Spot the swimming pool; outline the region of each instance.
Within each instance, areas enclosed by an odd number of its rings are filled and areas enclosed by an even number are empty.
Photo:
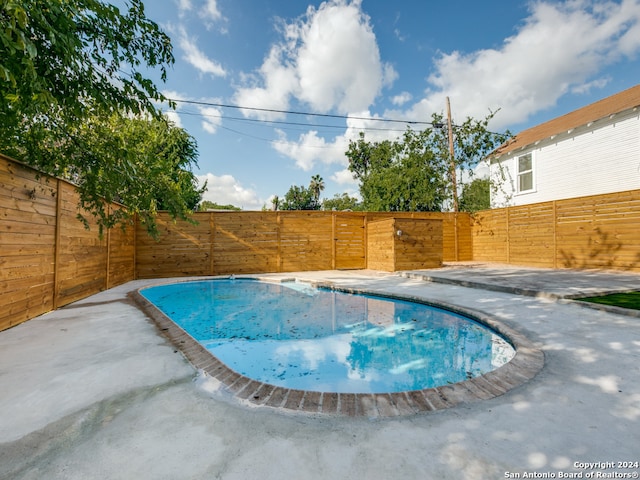
[[[244,280],[217,279],[213,281],[181,282],[138,291],[138,301],[193,363],[219,380],[240,398],[256,403],[308,411],[336,410],[350,415],[363,414],[368,405],[392,405],[391,416],[402,410],[419,411],[446,408],[459,403],[500,395],[531,378],[543,365],[543,356],[524,337],[492,319],[448,305],[446,309],[425,309],[420,316],[411,311],[417,304],[398,297],[393,301],[379,294],[349,295],[325,288],[315,289],[306,284],[290,281],[268,283]],[[458,339],[448,347],[449,359],[443,363],[458,376],[443,379],[442,370],[437,368],[434,356],[421,357],[418,349],[410,345],[416,337],[440,353],[447,337]],[[389,342],[405,335],[402,349],[412,352],[413,358],[390,355]],[[367,369],[372,363],[395,376],[392,387],[382,384],[377,373]],[[425,326],[425,311],[445,316],[438,328]],[[316,367],[323,362],[330,366],[328,378],[319,374]],[[338,381],[329,377],[339,370],[353,381]],[[296,298],[297,310],[288,311],[284,299]],[[163,304],[167,315],[177,318],[178,325],[169,319],[151,301]],[[226,312],[213,313],[214,323],[210,319],[215,304],[223,305]],[[260,325],[260,329],[237,329],[238,324]],[[349,336],[351,340],[339,346],[335,338]],[[274,307],[276,312],[270,318],[262,313]],[[375,351],[387,352],[382,359]],[[486,325],[501,332],[487,330]],[[257,285],[260,293],[251,290]]]

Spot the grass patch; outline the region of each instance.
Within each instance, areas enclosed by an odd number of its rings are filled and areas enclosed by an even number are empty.
[[[595,297],[589,297],[581,298],[578,300],[589,302],[631,309],[640,310],[640,292],[628,292],[624,293],[618,293]]]

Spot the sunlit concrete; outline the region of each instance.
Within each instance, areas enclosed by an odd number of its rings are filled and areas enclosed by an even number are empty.
[[[0,333],[0,479],[209,479],[283,479],[378,479],[397,478],[474,479],[513,478],[534,472],[576,473],[592,471],[627,473],[640,472],[640,468],[617,469],[617,461],[640,461],[640,319],[591,309],[548,296],[530,296],[438,283],[386,273],[329,271],[279,275],[414,296],[455,304],[496,316],[502,322],[527,336],[545,355],[544,369],[529,382],[501,396],[448,409],[397,418],[333,417],[249,408],[224,395],[202,376],[168,343],[148,318],[128,299],[127,293],[155,281],[135,281],[93,296]],[[528,283],[541,290],[555,281],[541,269]],[[615,468],[604,469],[603,463],[588,471],[583,464],[614,461]],[[577,272],[567,287],[573,290],[585,280]],[[614,288],[615,277],[605,281]],[[640,276],[633,276],[640,289]]]

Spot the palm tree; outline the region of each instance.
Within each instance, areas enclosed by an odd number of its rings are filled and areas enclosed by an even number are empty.
[[[325,187],[323,178],[319,174],[315,174],[317,175],[312,176],[309,188],[312,191],[316,205],[319,205],[319,200],[321,191],[323,191]]]

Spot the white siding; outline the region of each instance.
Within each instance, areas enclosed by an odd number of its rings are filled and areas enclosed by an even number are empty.
[[[496,191],[492,192],[492,206],[520,205],[583,196],[601,194],[636,189],[640,189],[640,117],[636,111],[627,115],[599,121],[592,125],[561,136],[543,141],[539,145],[504,156],[500,160],[506,178]],[[534,162],[534,192],[522,194],[515,193],[517,157],[532,151]],[[492,179],[498,179],[499,169],[497,164],[491,164]]]

